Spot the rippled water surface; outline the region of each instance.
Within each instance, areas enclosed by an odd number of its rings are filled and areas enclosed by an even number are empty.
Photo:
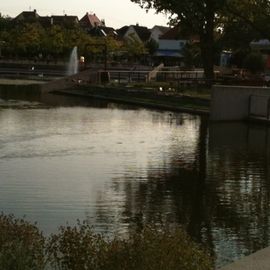
[[[32,98],[27,101],[14,100],[5,94],[0,101],[0,201],[1,211],[14,214],[18,217],[26,216],[28,220],[38,222],[40,228],[47,234],[55,232],[58,226],[66,223],[75,224],[77,219],[86,220],[98,231],[125,234],[131,228],[151,222],[178,224],[183,225],[193,238],[207,245],[216,256],[217,266],[223,265],[244,255],[269,245],[269,210],[270,196],[269,173],[269,142],[268,129],[263,127],[249,126],[243,123],[209,124],[206,119],[186,114],[154,111],[111,104],[63,98],[55,96]],[[50,106],[44,108],[44,103]]]

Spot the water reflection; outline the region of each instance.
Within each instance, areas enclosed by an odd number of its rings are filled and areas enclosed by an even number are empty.
[[[0,109],[0,182],[1,186],[0,195],[1,210],[21,217],[26,214],[29,219],[38,222],[45,233],[55,231],[56,227],[66,222],[73,223],[78,219],[86,219],[100,232],[124,234],[134,229],[138,230],[150,222],[184,226],[193,238],[207,245],[217,259],[217,267],[235,259],[269,245],[269,145],[270,136],[268,128],[240,123],[208,123],[207,119],[185,114],[153,111],[122,105],[104,102],[49,95],[33,95],[29,100],[50,105],[50,109],[45,108],[20,110]],[[16,92],[8,92],[1,96],[3,103],[16,99]]]

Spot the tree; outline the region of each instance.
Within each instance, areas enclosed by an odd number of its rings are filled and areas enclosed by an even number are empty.
[[[262,33],[267,32],[265,27],[269,28],[269,26],[265,26],[266,18],[269,19],[270,9],[270,4],[268,0],[198,0],[131,0],[131,1],[139,4],[142,8],[148,9],[153,8],[158,12],[164,12],[171,15],[171,23],[178,23],[185,32],[199,35],[200,39],[200,46],[204,70],[206,78],[212,80],[214,76],[213,70],[215,43],[215,33],[217,33],[219,28],[223,29],[226,25],[226,20],[223,19],[232,16],[239,19],[243,23],[250,26],[258,31]],[[261,16],[253,17],[256,15],[260,15],[261,12]]]
[[[25,56],[35,56],[40,52],[41,48],[41,42],[45,33],[44,30],[39,24],[34,23],[32,24],[26,24],[21,28],[20,29],[19,34],[16,35],[16,39],[14,41],[16,44],[16,48],[19,53]],[[19,29],[14,29],[15,33]]]
[[[155,40],[151,38],[146,44],[146,48],[151,56],[155,55],[154,54],[157,50],[159,46],[157,42]]]
[[[137,60],[143,55],[147,54],[147,49],[146,49],[144,44],[133,34],[130,34],[126,40],[124,45],[125,49],[128,53],[129,56],[133,59]]]
[[[190,33],[200,36],[200,47],[202,54],[202,60],[206,78],[211,80],[213,79],[214,49],[214,31],[216,26],[217,14],[219,14],[224,7],[225,0],[157,0],[130,0],[133,2],[140,4],[140,6],[147,9],[154,8],[158,12],[165,12],[171,14],[171,22],[179,24],[183,30],[186,30]]]
[[[46,36],[43,40],[43,46],[46,55],[58,55],[62,53],[63,53],[63,49],[65,44],[64,37],[63,29],[59,26],[57,25],[53,25],[51,28],[46,31]]]
[[[197,67],[201,66],[201,53],[199,47],[197,43],[187,43],[183,49],[184,63],[187,68],[190,68]]]
[[[252,53],[248,54],[244,60],[244,67],[249,70],[252,74],[255,74],[264,70],[265,64],[265,62],[262,55],[260,53],[256,52],[250,52]]]
[[[220,19],[220,33],[219,38],[217,42],[221,50],[227,50],[232,51],[232,64],[242,68],[244,63],[245,58],[250,52],[250,42],[261,39],[265,39],[270,37],[270,31],[269,18],[270,14],[269,5],[268,1],[261,0],[257,1],[243,0],[237,4],[236,0],[231,0],[231,6],[227,5],[227,10],[225,10],[223,15]]]

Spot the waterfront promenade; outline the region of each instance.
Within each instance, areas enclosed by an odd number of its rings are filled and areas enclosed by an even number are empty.
[[[270,268],[270,246],[266,248],[258,251],[235,262],[219,269],[220,270],[269,270]]]

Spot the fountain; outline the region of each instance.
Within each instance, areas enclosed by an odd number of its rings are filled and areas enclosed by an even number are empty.
[[[70,55],[68,66],[67,74],[68,76],[73,75],[78,73],[78,59],[77,46],[75,46],[72,51]]]

